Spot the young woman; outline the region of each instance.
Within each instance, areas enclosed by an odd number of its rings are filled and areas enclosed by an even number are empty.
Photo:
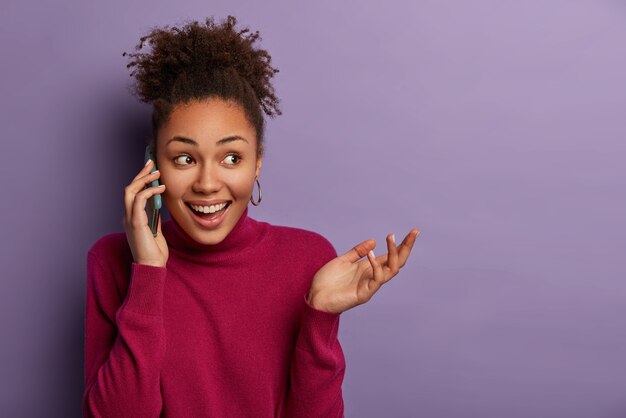
[[[160,171],[150,172],[155,162],[149,161],[125,189],[124,231],[99,238],[88,251],[87,276],[84,417],[342,417],[344,409],[341,387],[346,365],[338,337],[339,314],[369,300],[380,286],[392,278],[406,262],[419,231],[414,228],[397,248],[392,234],[387,237],[388,254],[374,256],[375,240],[363,241],[339,257],[329,241],[315,232],[257,221],[248,216],[248,202],[258,205],[262,199],[259,179],[263,156],[264,113],[272,117],[281,112],[270,79],[276,72],[266,51],[253,46],[260,34],[235,29],[236,19],[230,15],[224,22],[191,23],[181,28],[155,29],[140,41],[139,50],[147,38],[153,48],[150,54],[131,54],[138,98],[153,105],[151,148]],[[145,209],[149,198],[160,193],[172,219],[158,224],[156,238],[150,230]],[[147,187],[157,178],[162,186]],[[252,195],[255,183],[259,189],[257,199]]]

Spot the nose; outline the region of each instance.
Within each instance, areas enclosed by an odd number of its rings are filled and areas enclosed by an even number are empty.
[[[200,194],[209,195],[217,191],[219,191],[223,184],[220,176],[219,167],[212,164],[203,164],[205,165],[200,165],[194,182],[191,189],[196,193]]]

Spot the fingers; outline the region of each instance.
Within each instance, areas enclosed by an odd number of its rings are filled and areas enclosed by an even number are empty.
[[[164,185],[154,187],[150,187],[136,194],[134,201],[132,205],[132,216],[130,224],[135,228],[142,228],[147,225],[147,215],[145,215],[145,211],[148,198],[152,197],[153,195],[162,193],[165,189]],[[143,216],[135,216],[136,213],[139,213]]]
[[[369,251],[376,247],[376,243],[373,239],[369,239],[358,244],[348,251],[341,256],[347,261],[352,263],[357,261],[368,254]]]
[[[395,243],[395,238],[394,234],[389,234],[387,237],[388,252],[384,257],[386,261],[380,261],[373,255],[373,251],[369,251],[368,258],[373,270],[373,279],[378,287],[388,281],[397,274],[399,270],[398,263],[398,252]]]
[[[389,279],[390,278],[395,275],[399,271],[398,262],[398,251],[395,242],[395,235],[390,233],[387,237],[388,254],[387,261],[384,265],[388,268],[388,272],[386,272],[390,275]]]
[[[157,187],[149,187],[144,190],[145,186],[156,180],[160,177],[160,172],[157,170],[151,173],[149,171],[152,166],[152,162],[150,160],[148,163],[125,189],[124,193],[125,213],[124,219],[128,225],[132,225],[135,216],[133,215],[140,205],[142,210],[145,210],[146,202],[148,198],[157,193],[162,193],[165,189],[164,185]]]
[[[160,178],[160,172],[161,171],[157,170],[151,173],[149,172],[143,172],[150,166],[146,166],[140,172],[133,180],[125,189],[125,206],[127,209],[131,207],[134,200],[134,195],[140,191],[148,184]]]
[[[149,159],[144,166],[140,171],[135,177],[133,180],[134,181],[143,176],[146,174],[150,173],[151,170],[154,165],[154,162],[150,159]]]
[[[359,263],[360,267],[368,270],[371,265],[371,273],[367,272],[363,272],[365,280],[362,280],[360,286],[363,290],[360,294],[360,303],[364,303],[368,301],[381,286],[395,276],[403,266],[411,251],[416,238],[420,233],[419,229],[415,228],[409,232],[400,245],[396,247],[394,234],[387,235],[388,253],[377,258],[371,249],[367,251],[366,255],[369,262],[369,266],[363,261]],[[347,259],[353,262],[358,260],[360,254],[371,244],[375,245],[375,241],[369,240],[359,244],[343,255]]]
[[[143,178],[147,178],[146,176],[154,175],[160,171],[158,169],[151,173],[154,163],[151,159],[147,163],[132,180],[128,187],[132,187],[135,191],[135,193],[142,188],[137,185],[142,184],[146,184],[139,180]],[[158,179],[158,174],[157,177]]]
[[[378,290],[386,280],[385,279],[382,265],[376,261],[376,257],[371,249],[367,254],[368,260],[369,260],[373,270],[373,277],[370,283],[371,285],[370,289],[372,293]]]
[[[396,247],[395,241],[395,237],[392,233],[387,236],[387,242],[389,253],[376,257],[378,263],[387,265],[391,271],[397,272],[399,268],[403,267],[411,251],[417,236],[420,234],[419,229],[415,228],[409,232],[400,245]],[[368,252],[376,247],[376,241],[372,239],[368,239],[358,244],[345,253],[341,255],[346,261],[355,262],[366,256]]]
[[[401,244],[398,249],[398,262],[400,268],[404,266],[409,255],[412,249],[414,244],[417,237],[421,232],[418,228],[413,228],[407,235],[403,240]]]
[[[416,238],[420,233],[419,229],[415,228],[414,227],[404,239],[401,244],[396,247],[394,243],[391,242],[393,234],[389,234],[387,237],[388,248],[389,252],[376,257],[376,261],[387,268],[391,272],[395,271],[394,275],[404,266],[409,255],[413,247]],[[396,261],[390,259],[397,257]],[[391,254],[395,252],[395,256]]]

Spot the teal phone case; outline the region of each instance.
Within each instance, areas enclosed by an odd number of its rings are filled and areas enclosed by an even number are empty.
[[[158,222],[160,214],[160,210],[162,206],[162,202],[161,195],[156,194],[149,198],[146,209],[148,217],[148,223],[152,232],[154,237],[157,237],[157,232]],[[153,172],[157,170],[156,162],[152,155],[150,151],[150,147],[146,145],[144,160],[144,165],[150,158],[154,163],[153,167],[150,172]],[[145,186],[144,189],[150,187],[154,187],[159,186],[159,180],[154,180],[156,181],[151,182],[149,186]]]

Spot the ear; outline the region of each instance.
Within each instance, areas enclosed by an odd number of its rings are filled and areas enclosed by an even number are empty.
[[[255,173],[255,177],[258,178],[260,176],[260,172],[262,164],[262,158],[258,158],[257,160]]]

